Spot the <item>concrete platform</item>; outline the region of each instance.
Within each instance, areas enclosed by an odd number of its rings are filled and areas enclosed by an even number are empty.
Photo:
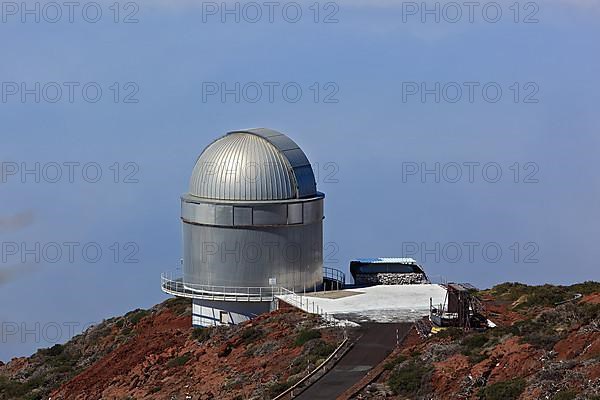
[[[331,292],[327,295],[320,294],[312,296],[306,295],[316,305],[327,313],[336,316],[336,318],[345,319],[356,322],[379,322],[383,323],[402,322],[411,322],[429,314],[430,297],[435,305],[443,304],[447,290],[438,284],[418,284],[416,285],[381,285],[368,287],[347,289],[339,292]]]

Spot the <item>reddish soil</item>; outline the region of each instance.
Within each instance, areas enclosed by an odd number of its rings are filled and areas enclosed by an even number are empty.
[[[499,331],[497,336],[476,349],[475,353],[467,353],[460,336],[455,338],[435,335],[423,340],[416,334],[410,336],[394,354],[402,354],[432,368],[432,372],[424,378],[418,393],[413,396],[395,396],[382,390],[389,384],[393,371],[385,371],[379,376],[377,383],[365,388],[354,399],[371,399],[388,398],[401,399],[412,398],[437,400],[456,399],[478,400],[481,387],[523,379],[526,387],[518,400],[535,400],[552,398],[560,391],[572,390],[585,397],[600,395],[600,339],[599,328],[600,316],[595,319],[576,319],[573,307],[577,307],[577,303],[554,307],[515,307],[516,303],[497,300],[488,295],[483,300],[489,318],[501,328],[510,326],[521,321],[530,321],[542,315],[548,326],[532,330],[529,337],[517,335],[514,330]],[[559,335],[563,337],[553,347],[544,348],[536,335]],[[590,304],[600,304],[600,292],[584,297],[581,301]]]
[[[261,391],[270,383],[289,375],[289,366],[302,351],[302,347],[294,347],[292,343],[298,327],[309,323],[315,317],[293,310],[281,310],[258,318],[241,326],[235,336],[228,338],[226,330],[216,332],[207,342],[201,344],[191,337],[190,316],[175,316],[170,310],[166,310],[151,318],[144,318],[136,327],[137,335],[64,385],[52,394],[52,399],[86,400],[136,398],[158,399],[171,398],[216,399],[249,398]],[[267,334],[246,344],[239,333],[248,328],[259,328]],[[332,335],[325,335],[324,340],[334,342],[338,339]],[[260,346],[264,348],[257,354],[254,350]]]
[[[519,339],[513,337],[499,344],[493,349],[489,358],[496,363],[493,367],[489,376],[488,383],[500,382],[508,380],[527,376],[538,370],[542,365],[540,359],[544,352],[528,344],[523,344],[519,343]]]
[[[433,364],[435,369],[431,380],[435,383],[433,387],[433,392],[438,395],[441,396],[448,393],[456,393],[460,391],[461,380],[456,378],[459,376],[464,376],[469,373],[470,368],[468,358],[467,356],[460,354],[456,354],[444,360]]]
[[[600,293],[592,293],[594,294],[585,295],[581,301],[586,303],[595,304],[600,304]]]
[[[499,301],[495,300],[488,296],[484,298],[485,308],[489,318],[491,320],[498,325],[503,326],[510,326],[516,322],[526,320],[527,316],[521,313],[511,310],[512,303],[503,301]]]
[[[27,398],[39,398],[57,400],[187,399],[199,400],[220,399],[269,399],[306,374],[306,366],[317,361],[307,356],[316,348],[309,345],[295,346],[294,342],[301,330],[314,328],[321,323],[317,317],[292,309],[282,309],[237,326],[198,331],[191,328],[189,304],[183,300],[160,304],[149,311],[139,310],[107,321],[61,346],[39,351],[29,358],[17,358],[0,367],[0,382],[13,391],[36,381],[43,384],[33,389]],[[552,399],[560,391],[573,389],[580,394],[578,398],[593,398],[600,395],[600,318],[597,306],[600,302],[600,293],[594,293],[574,302],[554,307],[529,307],[495,299],[488,294],[483,300],[488,317],[500,327],[494,331],[462,333],[450,330],[445,333],[424,338],[413,328],[401,345],[386,360],[375,367],[369,377],[354,385],[347,398],[364,399],[397,398],[425,398],[433,400],[460,399],[477,400],[482,387],[523,378],[526,387],[518,400]],[[390,377],[411,362],[425,366],[419,391],[413,396],[394,396],[389,385]],[[339,330],[321,329],[323,345],[334,345],[341,340]],[[0,400],[14,400],[13,396],[0,386]],[[502,329],[524,320],[518,329]]]
[[[560,341],[554,346],[554,350],[558,353],[558,358],[562,360],[575,359],[583,360],[595,358],[600,356],[600,335],[596,332],[571,332],[566,338]]]
[[[161,365],[178,354],[178,349],[183,350],[188,339],[191,326],[190,318],[183,316],[175,316],[171,310],[165,310],[152,319],[146,318],[136,326],[137,335],[114,351],[64,385],[52,395],[52,399],[91,399],[123,397],[133,391],[134,395],[142,396],[149,393],[138,393],[134,389],[136,385],[148,380],[160,381],[161,377],[153,376],[147,374],[153,365]]]

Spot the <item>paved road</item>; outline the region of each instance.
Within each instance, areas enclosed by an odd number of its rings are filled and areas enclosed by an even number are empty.
[[[333,369],[296,398],[300,400],[333,400],[363,377],[372,368],[384,360],[396,345],[396,332],[397,328],[401,338],[410,330],[412,323],[383,324],[379,323],[363,323],[356,333],[361,337],[336,365]]]

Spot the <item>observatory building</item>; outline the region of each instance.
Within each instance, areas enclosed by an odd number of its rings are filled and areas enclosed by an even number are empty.
[[[183,237],[183,266],[179,276],[163,274],[161,284],[163,291],[178,296],[191,298],[193,307],[193,324],[199,326],[239,323],[275,308],[275,295],[283,288],[296,292],[318,290],[323,284],[323,209],[324,195],[317,191],[315,179],[311,165],[303,151],[286,135],[269,129],[259,128],[231,132],[217,139],[206,147],[197,160],[190,179],[189,192],[181,196],[181,214]]]

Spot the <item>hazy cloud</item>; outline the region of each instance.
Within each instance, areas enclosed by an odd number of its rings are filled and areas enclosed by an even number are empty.
[[[13,265],[6,267],[0,267],[0,286],[4,284],[14,280],[32,271],[36,267],[31,264],[16,264],[18,265]]]
[[[13,232],[28,226],[33,222],[34,218],[33,212],[30,210],[24,211],[11,216],[0,216],[0,233],[8,233]]]

